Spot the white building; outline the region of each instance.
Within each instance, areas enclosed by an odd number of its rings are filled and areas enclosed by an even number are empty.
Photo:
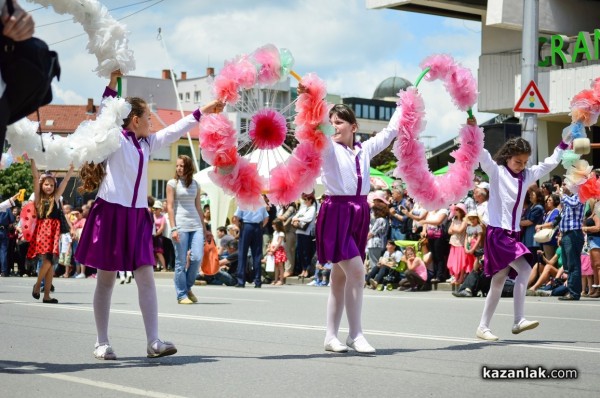
[[[542,159],[548,155],[559,141],[562,129],[571,122],[569,105],[572,97],[583,89],[587,89],[595,78],[600,77],[600,24],[597,19],[600,12],[600,2],[589,0],[539,0],[539,20],[540,58],[537,85],[550,110],[548,114],[539,114],[537,136],[538,158]],[[523,15],[523,0],[407,0],[403,1],[383,0],[366,0],[366,8],[384,8],[437,15],[481,22],[481,54],[479,60],[478,82],[479,88],[478,111],[514,115],[513,110],[524,89],[521,85],[521,74]],[[586,159],[600,167],[600,154],[590,154]],[[590,137],[593,141],[600,141],[600,135],[596,140],[597,127],[593,127]],[[503,142],[507,137],[498,137],[499,142]]]

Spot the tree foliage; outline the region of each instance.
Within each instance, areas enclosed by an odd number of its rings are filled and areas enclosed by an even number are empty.
[[[26,189],[26,199],[33,192],[32,177],[31,171],[29,163],[13,163],[11,166],[4,170],[0,170],[0,195],[5,199],[9,198],[18,193],[19,189]]]

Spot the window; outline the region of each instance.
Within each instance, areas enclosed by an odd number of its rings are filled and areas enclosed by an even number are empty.
[[[179,100],[182,101],[183,101],[183,93],[179,93]]]
[[[194,94],[194,103],[199,103],[201,100],[201,91],[195,91]]]
[[[192,151],[190,147],[189,146],[185,146],[179,145],[177,151],[177,156],[184,155],[186,155],[193,159],[192,155]]]
[[[372,106],[369,106],[369,119],[376,119],[376,107],[374,105],[370,105]]]
[[[170,161],[171,159],[171,150],[170,146],[167,146],[155,151],[150,155],[150,160],[163,161]]]
[[[151,194],[154,198],[163,200],[162,199],[166,198],[166,192],[167,180],[152,180],[151,186],[152,184]]]
[[[356,117],[358,118],[362,118],[361,108],[360,105],[354,105],[353,108],[355,112]]]
[[[363,118],[367,119],[369,116],[369,108],[367,104],[362,104],[362,118]]]
[[[189,102],[190,100],[190,93],[188,92],[185,93],[185,98],[186,102]]]

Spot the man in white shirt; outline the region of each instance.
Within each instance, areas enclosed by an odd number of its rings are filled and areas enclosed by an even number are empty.
[[[483,224],[488,225],[489,219],[488,207],[489,187],[489,183],[481,182],[474,191],[474,199],[477,204],[477,212],[483,223]]]

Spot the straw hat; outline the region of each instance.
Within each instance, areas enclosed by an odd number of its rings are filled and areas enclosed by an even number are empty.
[[[152,205],[153,209],[163,209],[163,205],[161,201],[157,200],[155,200],[153,207]]]

